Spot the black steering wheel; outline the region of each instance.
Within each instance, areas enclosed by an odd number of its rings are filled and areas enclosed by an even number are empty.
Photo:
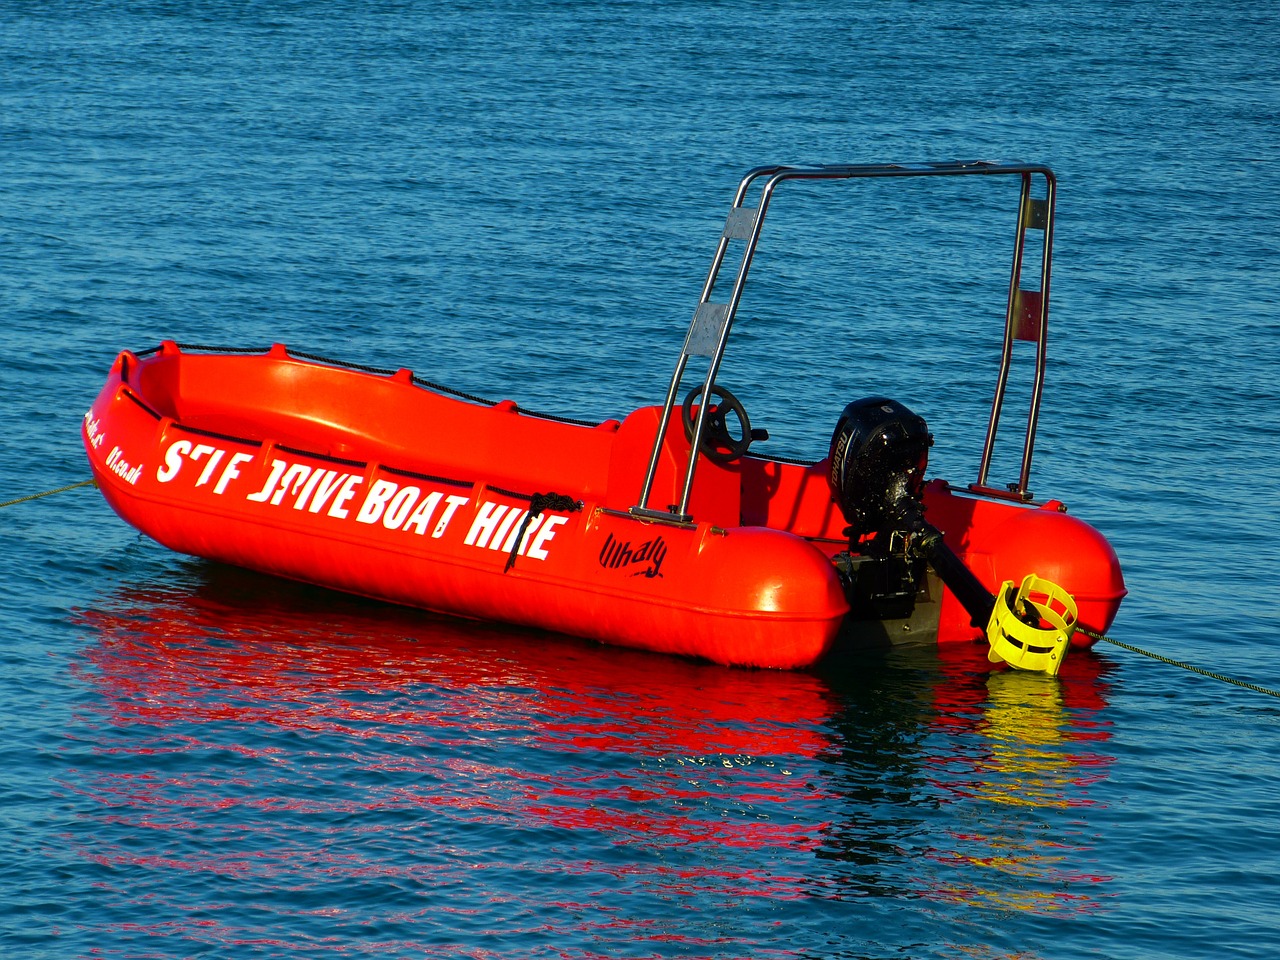
[[[753,440],[764,440],[769,437],[765,430],[752,430],[746,411],[740,401],[729,391],[719,386],[713,386],[711,392],[718,400],[707,409],[699,450],[714,462],[725,464],[735,461],[747,452]],[[695,424],[694,405],[703,392],[703,386],[699,385],[685,397],[681,410],[681,417],[687,439],[692,441]],[[735,438],[728,427],[726,416],[732,412],[737,419],[741,437]]]

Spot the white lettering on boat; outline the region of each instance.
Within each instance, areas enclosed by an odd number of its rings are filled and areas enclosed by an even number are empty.
[[[285,461],[278,459],[273,459],[270,474],[263,489],[255,493],[247,495],[246,499],[259,502],[265,502],[271,496],[285,469],[286,465]]]
[[[293,509],[373,526],[379,524],[385,529],[438,539],[445,536],[460,508],[472,502],[470,496],[433,490],[419,483],[400,483],[382,476],[372,481],[357,507],[355,499],[366,476],[273,456],[259,488],[244,495],[245,500],[271,507],[287,505]],[[519,555],[541,560],[548,559],[548,546],[569,517],[545,512],[529,519],[527,509],[492,500],[482,500],[462,542],[467,546],[508,554],[515,548]],[[212,493],[222,496],[241,473],[241,466],[254,460],[256,454],[224,450],[213,445],[180,438],[167,445],[155,475],[160,483],[170,483],[180,476],[187,461],[200,466],[199,474],[189,473],[195,487],[212,486]],[[118,447],[107,456],[107,468],[135,484],[144,469],[125,462]],[[91,436],[102,437],[95,424],[89,429]]]
[[[157,480],[161,482],[169,482],[177,476],[182,464],[182,458],[185,454],[189,454],[192,448],[191,442],[186,440],[178,440],[171,444],[164,454],[164,465],[157,469]]]
[[[310,513],[320,513],[338,489],[348,475],[339,475],[335,470],[326,470],[317,482],[315,493],[307,508]],[[302,509],[296,503],[295,508]],[[322,473],[318,469],[317,474]]]
[[[100,419],[91,419],[92,410],[84,415],[86,433],[94,450],[100,447],[104,439],[104,435],[100,429]]]
[[[432,538],[439,538],[443,536],[451,519],[459,508],[469,502],[470,498],[457,495],[449,495],[445,499],[447,505],[441,517],[432,533]]]
[[[343,505],[353,498],[355,494],[355,487],[363,482],[364,477],[357,475],[346,475],[328,511],[328,515],[339,519],[345,519],[348,515],[348,511]]]
[[[349,473],[338,474],[335,470],[327,470],[273,458],[270,472],[261,490],[246,496],[247,500],[275,505],[281,505],[287,495],[293,497],[292,509],[301,510],[306,508],[309,512],[319,514],[328,506],[327,514],[338,519],[346,519],[349,510],[344,505],[355,496],[357,486],[365,481],[362,475]]]
[[[196,483],[197,487],[207,485],[214,471],[224,455],[226,451],[207,445],[202,444],[196,446],[191,455],[192,462],[197,462],[204,456],[208,455],[209,459]]]
[[[292,464],[287,468],[281,481],[280,486],[273,495],[270,502],[275,505],[280,505],[287,492],[295,496],[295,505],[302,489],[305,489],[305,484],[313,472],[311,467],[301,464]]]
[[[431,534],[437,540],[443,536],[451,519],[459,507],[469,502],[469,498],[455,495],[445,498],[441,491],[430,491],[423,497],[421,487],[413,485],[401,487],[392,481],[381,479],[373,484],[356,517],[357,522],[372,524],[380,521],[386,529],[412,531],[419,535],[424,535],[437,507],[444,498],[446,507]]]
[[[407,530],[411,528],[419,535],[425,534],[427,525],[430,521],[436,507],[442,498],[442,493],[438,491],[432,491],[418,503],[402,529]],[[436,536],[444,534],[442,528]]]
[[[509,554],[516,545],[516,538],[520,535],[529,511],[486,500],[478,510],[464,543]],[[554,537],[556,528],[567,521],[569,517],[546,514],[539,514],[532,519],[525,529],[516,553],[538,559],[547,559],[545,544]]]
[[[238,468],[239,464],[252,461],[255,457],[251,454],[237,452],[233,454],[214,489],[215,494],[223,494],[231,480],[240,475]]]
[[[547,559],[548,555],[544,546],[555,536],[556,528],[568,522],[569,517],[560,515],[547,515],[545,520],[541,525],[536,536],[525,551],[520,551],[530,557],[541,560]]]
[[[366,497],[356,517],[358,522],[370,524],[376,522],[382,514],[389,498],[396,492],[398,485],[383,479],[379,479],[373,484]]]
[[[421,494],[420,488],[411,485],[402,488],[394,494],[389,503],[383,521],[383,526],[389,529],[399,529],[406,519]]]
[[[165,451],[162,465],[155,471],[158,482],[169,483],[177,477],[186,459],[196,464],[208,457],[194,486],[199,487],[209,484],[226,454],[226,450],[207,444],[194,444],[188,440],[183,439],[172,442]],[[235,453],[222,471],[213,491],[218,494],[224,493],[231,480],[240,475],[238,465],[253,459],[251,454]]]
[[[508,509],[508,505],[487,501],[479,507],[475,518],[464,540],[464,544],[477,546],[482,548],[487,546],[496,526]]]
[[[136,485],[142,474],[143,465],[132,465],[123,458],[120,446],[113,446],[105,461],[106,467],[131,485]]]

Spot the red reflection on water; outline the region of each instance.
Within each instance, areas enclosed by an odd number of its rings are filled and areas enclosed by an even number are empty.
[[[400,898],[466,884],[470,893],[450,899],[450,910],[486,916],[523,900],[550,911],[565,911],[567,877],[602,886],[574,925],[591,930],[629,928],[628,940],[700,939],[697,922],[682,933],[645,915],[654,901],[794,899],[804,897],[804,874],[784,867],[789,856],[809,862],[827,797],[790,767],[810,763],[830,745],[824,725],[834,707],[827,687],[813,675],[738,671],[497,627],[442,619],[270,581],[259,589],[240,573],[211,569],[194,590],[138,589],[80,617],[95,633],[80,673],[100,694],[100,706],[86,720],[104,762],[69,779],[67,787],[98,805],[93,839],[81,847],[85,860],[145,877],[144,889],[181,874],[189,899],[220,877],[235,878],[250,898],[343,883],[388,884]],[[610,854],[625,850],[704,850],[675,864],[647,856]],[[185,935],[226,944],[238,936],[225,924]],[[162,893],[127,893],[135,906]],[[537,893],[524,888],[531,873],[539,878]],[[349,920],[358,903],[339,909]]]
[[[730,670],[487,625],[446,620],[374,604],[365,605],[322,594],[329,610],[281,601],[265,590],[259,596],[227,601],[214,592],[138,591],[110,609],[80,614],[102,639],[88,651],[90,679],[104,692],[115,721],[167,725],[174,720],[229,720],[359,736],[412,738],[419,727],[462,727],[469,731],[510,728],[510,701],[537,702],[539,739],[571,748],[665,755],[675,751],[699,754],[812,755],[828,742],[819,729],[833,707],[823,683],[807,674]],[[400,701],[388,711],[385,694],[414,689],[448,691],[438,702]],[[278,585],[286,597],[310,595],[288,585]]]
[[[1093,903],[1078,884],[1102,880],[1071,869],[1071,842],[1015,835],[998,816],[969,831],[943,828],[922,849],[932,869],[924,874],[893,860],[894,835],[877,836],[863,797],[846,796],[839,781],[844,697],[816,675],[733,670],[498,627],[442,619],[203,566],[194,589],[137,589],[80,616],[94,632],[81,673],[101,695],[97,712],[84,718],[102,762],[68,780],[67,787],[100,808],[81,855],[107,869],[132,871],[134,885],[119,894],[131,909],[168,897],[168,880],[181,875],[192,921],[184,936],[222,944],[241,938],[245,928],[230,920],[196,930],[195,915],[220,912],[208,878],[234,878],[250,901],[340,884],[378,886],[377,900],[344,902],[315,913],[351,923],[361,910],[415,924],[428,914],[419,897],[463,887],[430,912],[432,925],[497,914],[510,925],[527,920],[521,909],[556,914],[552,930],[645,941],[687,936],[690,942],[723,942],[724,928],[663,911],[701,906],[842,897],[841,882],[814,866],[850,856],[872,876],[870,892],[915,895],[968,904],[1046,910],[1071,909],[1070,898],[1040,896],[1045,885],[1070,881],[1080,910]],[[1014,810],[1032,802],[1053,809],[1088,803],[1088,785],[1108,759],[1077,748],[1106,739],[1104,684],[1084,656],[1070,659],[1061,679],[1036,687],[963,656],[944,658],[919,702],[901,706],[885,738],[947,803]],[[448,955],[417,942],[418,955]],[[689,929],[672,933],[677,915]]]

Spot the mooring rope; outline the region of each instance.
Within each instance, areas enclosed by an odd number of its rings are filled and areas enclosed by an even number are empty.
[[[1204,669],[1191,664],[1158,654],[1110,637],[1079,625],[1078,631],[1097,641],[1103,641],[1163,663],[1183,669],[1187,671],[1271,697],[1280,699],[1280,691]],[[532,520],[546,509],[574,512],[582,507],[582,503],[564,495],[554,493],[542,494],[536,493],[531,496],[530,509],[522,521],[504,570],[509,571],[514,564],[522,540]],[[91,485],[96,486],[96,480],[91,478],[49,490],[16,498],[0,503],[1,508],[58,494]]]
[[[7,507],[19,503],[33,500],[45,497],[90,485],[96,485],[96,481],[92,479],[85,480],[50,490],[13,499],[0,504],[0,508]]]
[[[1272,689],[1207,670],[1185,662],[1176,660],[1114,639],[1081,626],[1077,630],[1094,639],[1104,641],[1150,658],[1203,676],[1276,698],[1280,698],[1280,692]]]

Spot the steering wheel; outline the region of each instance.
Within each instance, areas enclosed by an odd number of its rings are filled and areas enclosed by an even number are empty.
[[[753,440],[763,440],[768,438],[767,432],[762,430],[753,431],[743,405],[729,390],[713,385],[711,393],[719,399],[708,408],[705,416],[703,432],[699,448],[701,452],[714,462],[725,464],[735,461],[747,452]],[[694,404],[704,391],[700,384],[685,397],[681,410],[681,417],[687,439],[692,441],[695,425]],[[741,437],[735,438],[729,429],[726,418],[728,413],[733,413],[737,419]]]

